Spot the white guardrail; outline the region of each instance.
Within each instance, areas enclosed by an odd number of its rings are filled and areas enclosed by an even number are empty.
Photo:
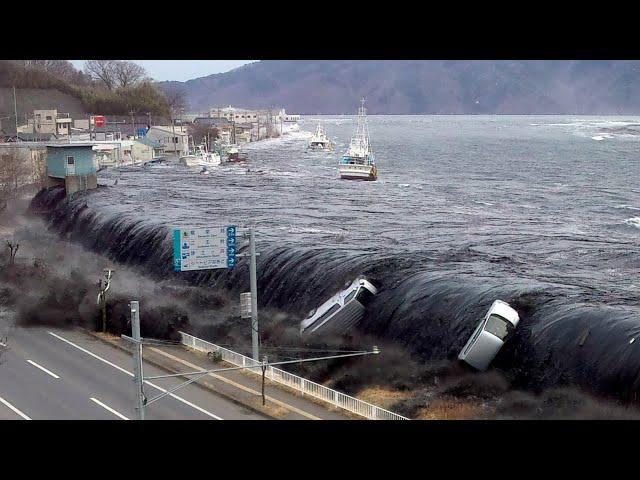
[[[302,393],[308,395],[369,419],[376,420],[410,420],[405,417],[337,391],[274,367],[268,366],[265,373],[266,378],[289,387]],[[251,358],[180,331],[181,343],[198,351],[207,353],[214,352],[220,355],[222,360],[236,366],[251,367],[260,367],[261,363],[256,361]],[[261,375],[261,369],[249,369],[248,371]]]

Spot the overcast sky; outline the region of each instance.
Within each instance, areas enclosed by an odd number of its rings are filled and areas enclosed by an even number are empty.
[[[184,81],[217,73],[225,72],[248,63],[254,62],[256,60],[132,60],[146,69],[149,76],[158,81],[171,80]],[[84,64],[84,60],[70,60],[76,68],[82,69]]]

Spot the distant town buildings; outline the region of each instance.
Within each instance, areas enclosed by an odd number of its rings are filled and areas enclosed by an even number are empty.
[[[174,125],[168,124],[166,119],[154,119],[158,124],[154,125],[149,113],[127,116],[73,115],[59,112],[55,109],[34,110],[30,118],[25,118],[23,124],[15,126],[15,121],[0,124],[0,154],[13,154],[18,151],[25,161],[39,162],[44,167],[45,159],[51,157],[51,162],[47,161],[49,184],[64,183],[70,192],[93,188],[96,171],[102,167],[144,163],[164,155],[187,155],[193,142],[192,135],[201,135],[204,130],[207,139],[215,129],[219,143],[223,145],[246,143],[281,135],[284,123],[298,121],[301,116],[288,114],[284,109],[248,109],[229,106],[211,108],[208,112],[192,115],[184,115],[174,121]],[[95,165],[95,173],[88,165]]]
[[[237,124],[252,123],[263,123],[263,124],[275,122],[296,122],[300,120],[300,115],[293,115],[287,114],[284,108],[280,109],[252,110],[232,107],[232,106],[226,107],[214,107],[209,110],[209,114],[210,118],[223,118],[229,121]]]

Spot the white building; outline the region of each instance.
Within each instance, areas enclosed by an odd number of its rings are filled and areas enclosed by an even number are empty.
[[[256,123],[266,124],[268,122],[277,123],[282,122],[296,122],[300,120],[300,115],[295,115],[287,114],[285,109],[275,110],[266,109],[262,110],[254,110],[237,108],[229,106],[227,107],[215,107],[210,109],[209,116],[215,118],[224,118],[237,124]]]
[[[145,135],[145,138],[155,141],[161,144],[165,153],[173,155],[187,155],[189,150],[188,141],[188,134],[185,126],[152,126]]]
[[[262,121],[262,117],[264,113],[257,110],[250,110],[237,108],[230,106],[222,108],[218,107],[211,108],[209,113],[210,117],[219,118],[224,118],[231,122],[234,122],[240,124]]]
[[[71,130],[72,123],[72,119],[67,117],[68,118],[56,118],[55,122],[56,130],[56,136],[66,136],[70,134]]]
[[[279,121],[288,122],[297,122],[301,119],[301,115],[287,114],[285,109],[283,107],[278,113],[273,116],[275,122],[281,122]]]

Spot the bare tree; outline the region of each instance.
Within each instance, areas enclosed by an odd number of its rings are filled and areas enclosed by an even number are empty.
[[[72,78],[76,71],[71,62],[67,60],[25,60],[23,65],[27,68],[43,70],[62,79],[68,80]]]
[[[165,95],[172,117],[173,118],[182,111],[186,110],[187,106],[187,101],[185,89],[175,86],[164,88]]]
[[[112,90],[117,86],[117,80],[115,70],[115,60],[86,60],[84,67],[85,73],[95,82],[99,83],[106,87],[107,89]]]
[[[32,171],[30,163],[15,149],[5,150],[0,153],[0,209],[4,209],[8,201],[16,197],[20,187],[31,182],[32,178]]]
[[[85,73],[90,76],[92,80],[102,85],[111,90],[118,88],[133,86],[146,79],[146,70],[133,62],[118,60],[89,60],[85,62]]]
[[[209,143],[215,140],[219,137],[218,129],[214,126],[207,123],[194,123],[188,127],[189,134],[191,135],[195,144],[207,143],[207,148],[211,148]]]
[[[7,240],[6,243],[8,248],[10,252],[10,257],[9,262],[10,264],[14,264],[16,255],[19,248],[19,244],[17,243],[13,243]]]
[[[145,79],[147,74],[146,70],[141,66],[129,61],[115,61],[113,67],[114,75],[119,87],[126,87],[134,85]]]

